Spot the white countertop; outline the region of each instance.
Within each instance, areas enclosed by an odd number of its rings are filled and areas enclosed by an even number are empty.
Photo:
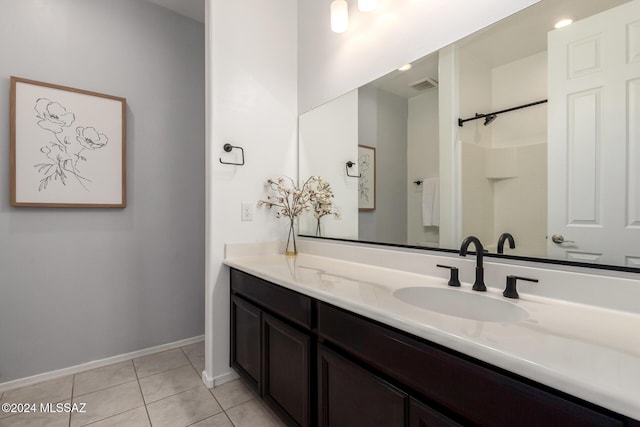
[[[418,286],[447,288],[447,281],[442,278],[313,255],[300,254],[292,258],[281,255],[260,255],[226,259],[225,264],[282,286],[394,327],[468,355],[635,419],[640,420],[640,315],[636,314],[524,294],[520,290],[520,300],[507,300],[525,309],[530,315],[518,323],[485,322],[446,315],[413,306],[394,297],[391,293],[400,288]],[[483,297],[505,299],[498,290],[490,288]],[[463,282],[459,292],[472,292],[470,283]]]

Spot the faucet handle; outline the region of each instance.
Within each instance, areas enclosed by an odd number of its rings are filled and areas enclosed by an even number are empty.
[[[503,293],[503,296],[514,299],[519,299],[519,295],[516,288],[516,284],[517,280],[523,280],[531,282],[538,282],[538,280],[529,278],[521,277],[512,275],[508,275],[506,281],[506,287]]]
[[[456,267],[437,264],[436,266],[440,268],[444,268],[449,269],[451,273],[448,285],[454,287],[460,287],[461,285],[459,279],[459,269]]]

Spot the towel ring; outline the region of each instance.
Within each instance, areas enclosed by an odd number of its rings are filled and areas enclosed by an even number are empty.
[[[349,162],[346,162],[346,174],[348,175],[346,176],[359,178],[363,176],[360,174],[356,175],[352,175],[349,173],[349,169],[355,165],[355,163],[351,161],[347,161]]]
[[[241,159],[242,157],[241,163],[230,162],[226,162],[221,159],[223,158],[219,158],[219,162],[222,164],[232,165],[236,165],[241,166],[245,164],[244,156],[244,152],[243,148],[238,146],[234,146],[226,142],[223,146],[223,150],[228,153],[232,151],[235,147],[241,151]]]

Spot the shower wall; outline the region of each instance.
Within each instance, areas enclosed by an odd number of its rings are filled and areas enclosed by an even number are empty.
[[[508,253],[532,256],[545,256],[546,252],[547,173],[546,162],[546,104],[502,114],[486,127],[482,119],[467,123],[460,129],[462,173],[462,235],[477,235],[491,252],[495,251],[498,237],[502,232],[510,232],[516,238],[516,250],[506,249]],[[462,49],[460,60],[460,91],[461,117],[471,117],[476,113],[485,113],[501,110],[547,98],[546,87],[546,51],[498,66],[488,64],[478,57]]]

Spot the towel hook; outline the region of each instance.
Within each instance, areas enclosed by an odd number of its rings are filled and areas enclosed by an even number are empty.
[[[346,176],[359,178],[363,176],[361,174],[355,175],[353,175],[349,174],[349,169],[355,165],[355,163],[351,161],[347,161],[349,162],[346,162],[346,174],[348,175]]]
[[[419,186],[420,185],[423,183],[423,180],[415,180],[417,181],[413,181],[413,183]]]
[[[226,142],[223,146],[224,151],[228,153],[232,151],[235,147],[241,151],[241,156],[242,160],[241,163],[229,162],[224,162],[221,157],[220,159],[219,157],[219,162],[223,164],[233,165],[237,165],[240,166],[245,164],[244,157],[244,152],[243,148],[238,146],[234,146]]]

